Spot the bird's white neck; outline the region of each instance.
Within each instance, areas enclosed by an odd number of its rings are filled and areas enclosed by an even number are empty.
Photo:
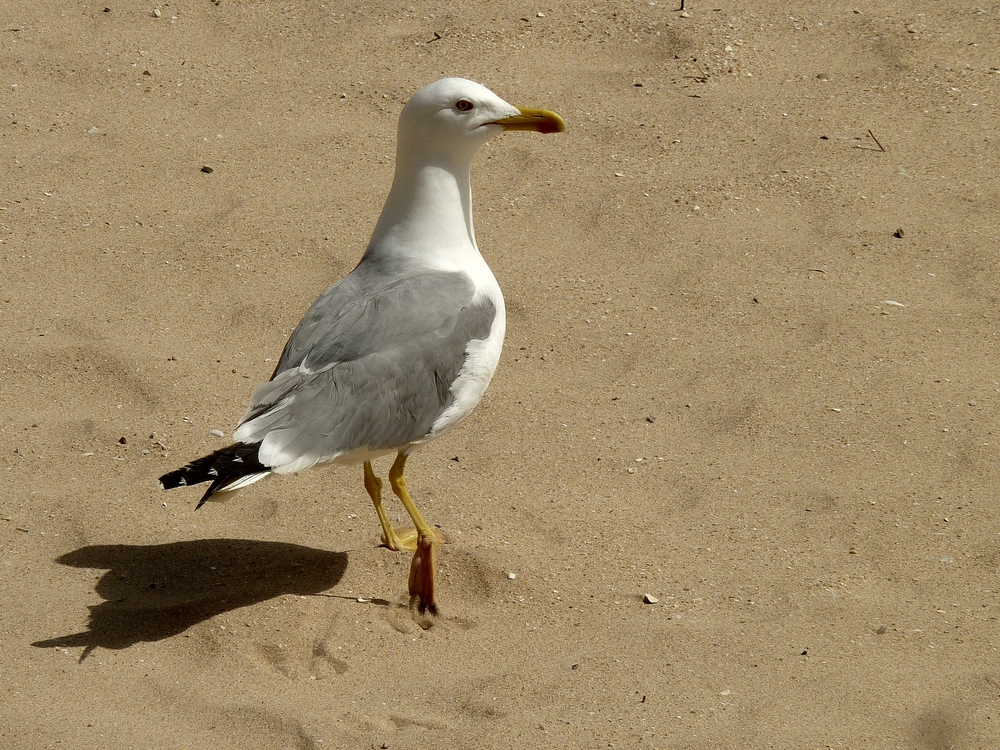
[[[439,162],[411,163],[398,161],[391,189],[372,236],[368,252],[396,256],[402,254],[411,259],[421,259],[434,263],[465,260],[471,255],[479,256],[474,233],[469,165]]]

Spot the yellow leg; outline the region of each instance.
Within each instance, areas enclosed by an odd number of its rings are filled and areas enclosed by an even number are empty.
[[[364,461],[364,481],[365,487],[372,500],[383,531],[381,541],[385,546],[394,551],[411,550],[417,549],[417,534],[411,530],[409,533],[405,532],[400,536],[393,528],[381,500],[382,481],[374,472],[370,461]]]
[[[416,546],[409,576],[410,607],[415,606],[419,613],[429,612],[435,615],[437,611],[435,599],[436,583],[436,546],[439,541],[438,535],[424,520],[407,492],[404,471],[406,456],[399,452],[389,472],[390,484],[394,493],[400,499],[416,528],[417,537]]]

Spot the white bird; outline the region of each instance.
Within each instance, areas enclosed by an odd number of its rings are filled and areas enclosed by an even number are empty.
[[[407,492],[404,468],[409,453],[461,423],[480,401],[498,365],[505,331],[505,307],[500,287],[477,247],[473,225],[470,170],[474,154],[485,141],[507,130],[563,132],[566,125],[553,111],[516,108],[481,85],[461,78],[446,78],[419,89],[405,105],[399,118],[395,172],[392,186],[365,253],[354,271],[325,291],[309,309],[289,339],[270,381],[254,388],[249,408],[234,432],[235,443],[160,477],[163,489],[211,481],[198,507],[207,501],[228,499],[227,495],[269,475],[299,472],[322,462],[364,465],[364,483],[381,522],[383,543],[392,550],[414,549],[409,579],[410,604],[421,613],[436,613],[435,587],[437,534],[424,520]],[[409,514],[416,529],[401,533],[394,531],[381,500],[382,482],[371,467],[373,458],[396,452],[389,474],[390,486]]]

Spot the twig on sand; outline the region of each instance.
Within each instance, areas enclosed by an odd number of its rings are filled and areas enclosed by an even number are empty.
[[[876,144],[880,152],[886,153],[886,150],[879,141],[874,134],[871,129],[867,129],[868,134]],[[871,149],[859,144],[854,147],[863,150],[870,150],[874,151],[876,149]]]

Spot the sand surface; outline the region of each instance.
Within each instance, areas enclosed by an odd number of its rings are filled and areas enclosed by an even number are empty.
[[[561,3],[197,2],[91,4],[13,0],[0,7],[0,747],[96,749],[391,748],[992,748],[1000,735],[1000,467],[1000,262],[1000,7],[989,3],[686,2]],[[466,425],[412,457],[407,475],[418,504],[450,541],[440,552],[441,618],[423,631],[404,608],[409,557],[383,548],[359,468],[323,469],[257,483],[227,504],[194,509],[198,490],[159,491],[157,476],[225,443],[256,384],[269,376],[285,340],[311,300],[358,262],[392,177],[396,116],[412,91],[445,74],[475,78],[515,104],[554,109],[569,123],[566,135],[507,134],[485,147],[473,167],[478,241],[506,293],[509,323],[505,353],[486,399]]]

